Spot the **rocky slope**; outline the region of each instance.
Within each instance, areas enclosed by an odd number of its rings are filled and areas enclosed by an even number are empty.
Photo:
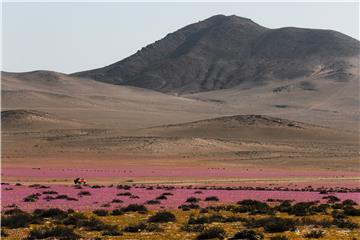
[[[217,15],[200,22],[189,25],[168,35],[162,39],[139,50],[136,54],[106,67],[73,74],[77,76],[88,77],[99,81],[116,84],[129,85],[166,92],[179,93],[190,93],[230,88],[243,84],[248,85],[249,87],[262,85],[274,80],[284,80],[302,78],[320,74],[325,78],[337,81],[345,81],[354,76],[349,70],[354,66],[347,60],[359,56],[359,41],[338,32],[329,30],[307,29],[288,27],[276,29],[269,29],[259,25],[249,19],[236,16],[229,16]]]

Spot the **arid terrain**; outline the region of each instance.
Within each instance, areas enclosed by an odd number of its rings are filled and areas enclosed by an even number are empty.
[[[359,239],[360,170],[359,115],[359,41],[337,32],[329,30],[290,28],[271,29],[260,26],[249,19],[219,15],[185,27],[142,49],[132,56],[102,68],[70,74],[42,70],[22,73],[1,72],[1,141],[2,221],[6,231],[0,234],[11,239],[44,239],[48,237],[67,239],[143,239],[263,239],[281,240],[326,237],[326,239]],[[84,178],[87,183],[81,186],[74,182],[74,178]]]
[[[71,181],[73,175],[66,174],[59,179],[47,174],[36,179],[30,174],[12,176],[7,169],[24,168],[31,172],[32,168],[79,169],[128,169],[137,170],[147,168],[155,170],[176,169],[182,170],[193,169],[193,176],[167,175],[146,174],[132,177],[133,181],[155,180],[194,183],[204,181],[212,183],[241,180],[242,176],[235,173],[226,173],[235,169],[241,172],[248,170],[258,171],[262,169],[261,173],[252,175],[251,179],[259,179],[268,182],[269,178],[266,172],[276,172],[280,170],[288,173],[288,177],[297,172],[302,172],[306,180],[313,183],[313,179],[308,180],[307,171],[318,172],[319,177],[327,177],[321,181],[334,181],[338,184],[355,184],[358,180],[359,145],[357,129],[350,127],[358,122],[341,112],[347,109],[337,108],[332,121],[330,111],[318,111],[316,115],[312,109],[294,111],[290,111],[285,107],[273,107],[274,111],[268,111],[263,102],[246,100],[243,104],[230,93],[236,90],[222,90],[229,100],[207,100],[207,93],[179,96],[175,96],[140,88],[106,84],[87,79],[67,76],[59,73],[39,71],[30,73],[14,74],[2,73],[2,157],[3,179],[14,181]],[[98,177],[94,174],[86,177],[96,181],[129,180],[129,176],[119,175]],[[275,100],[277,93],[264,91],[264,102],[272,105],[270,95]],[[210,169],[225,168],[221,175],[212,174]],[[254,103],[253,114],[248,114],[250,101]],[[343,88],[352,87],[352,82],[343,83]],[[253,98],[254,94],[244,94],[243,98]],[[220,93],[215,91],[209,98],[213,99]],[[311,97],[319,98],[323,96],[317,92]],[[349,114],[359,114],[356,112],[345,111]],[[294,117],[298,112],[300,121]],[[328,101],[323,107],[330,107]],[[310,113],[314,114],[313,118],[308,117]],[[339,99],[338,94],[332,98]],[[194,169],[202,173],[198,175]],[[250,90],[238,90],[245,92]]]

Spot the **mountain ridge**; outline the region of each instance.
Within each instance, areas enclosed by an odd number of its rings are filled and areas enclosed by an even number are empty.
[[[245,83],[263,84],[274,79],[291,79],[309,76],[320,68],[327,69],[331,68],[332,73],[328,77],[346,79],[353,77],[348,71],[349,65],[347,59],[359,55],[359,41],[336,31],[289,27],[270,29],[259,25],[249,19],[235,16],[216,15],[202,21],[188,25],[143,48],[136,53],[120,61],[102,68],[71,74],[75,76],[85,77],[100,81],[115,84],[134,86],[172,93],[187,93],[207,91],[230,88]]]

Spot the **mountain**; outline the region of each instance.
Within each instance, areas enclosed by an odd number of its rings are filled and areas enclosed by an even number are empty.
[[[359,41],[336,31],[288,27],[276,29],[270,29],[259,25],[249,19],[236,16],[217,15],[200,22],[189,25],[170,34],[158,41],[143,48],[133,55],[120,61],[105,67],[72,74],[76,76],[85,77],[103,82],[122,85],[128,85],[151,89],[163,92],[178,93],[191,93],[231,88],[238,85],[255,86],[263,85],[275,80],[287,80],[318,76],[335,81],[345,81],[354,77],[352,69],[354,65],[353,59],[359,57]]]
[[[110,84],[105,83],[86,78],[77,77],[50,71],[32,71],[34,72],[16,73],[1,72],[1,90],[2,110],[37,110],[77,122],[81,122],[85,127],[122,129],[126,132],[130,129],[151,127],[161,125],[181,123],[224,116],[239,115],[264,115],[328,126],[340,129],[357,130],[360,118],[358,93],[359,85],[358,79],[354,78],[347,81],[325,81],[321,78],[284,80],[271,82],[267,84],[251,88],[233,88],[175,96],[148,89]],[[63,124],[62,126],[72,128],[72,124]]]

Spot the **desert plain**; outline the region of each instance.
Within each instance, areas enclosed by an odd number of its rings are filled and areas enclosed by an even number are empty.
[[[71,74],[43,70],[20,73],[1,72],[1,143],[2,219],[8,239],[41,239],[56,237],[63,239],[265,239],[277,240],[310,238],[339,239],[359,239],[360,174],[359,133],[359,62],[357,41],[339,33],[330,31],[288,28],[276,29],[263,28],[250,20],[233,16],[216,16],[196,24],[186,27],[143,49],[126,59],[103,68]],[[226,58],[222,55],[227,43],[215,45],[224,39],[232,44],[238,44],[230,38],[240,38],[244,29],[253,35],[254,39],[239,39],[238,54],[252,53],[250,62],[231,61],[232,52]],[[261,47],[277,38],[281,41],[285,40],[284,49]],[[189,36],[202,29],[207,29],[208,34],[201,35],[199,43]],[[174,48],[176,41],[184,41],[170,55],[158,60],[158,56]],[[212,49],[218,59],[214,64],[204,47]],[[83,185],[74,184],[75,178],[84,178],[88,183]],[[226,37],[219,39],[215,29],[224,29]],[[242,53],[244,46],[253,48]],[[239,31],[239,35],[227,29]]]

